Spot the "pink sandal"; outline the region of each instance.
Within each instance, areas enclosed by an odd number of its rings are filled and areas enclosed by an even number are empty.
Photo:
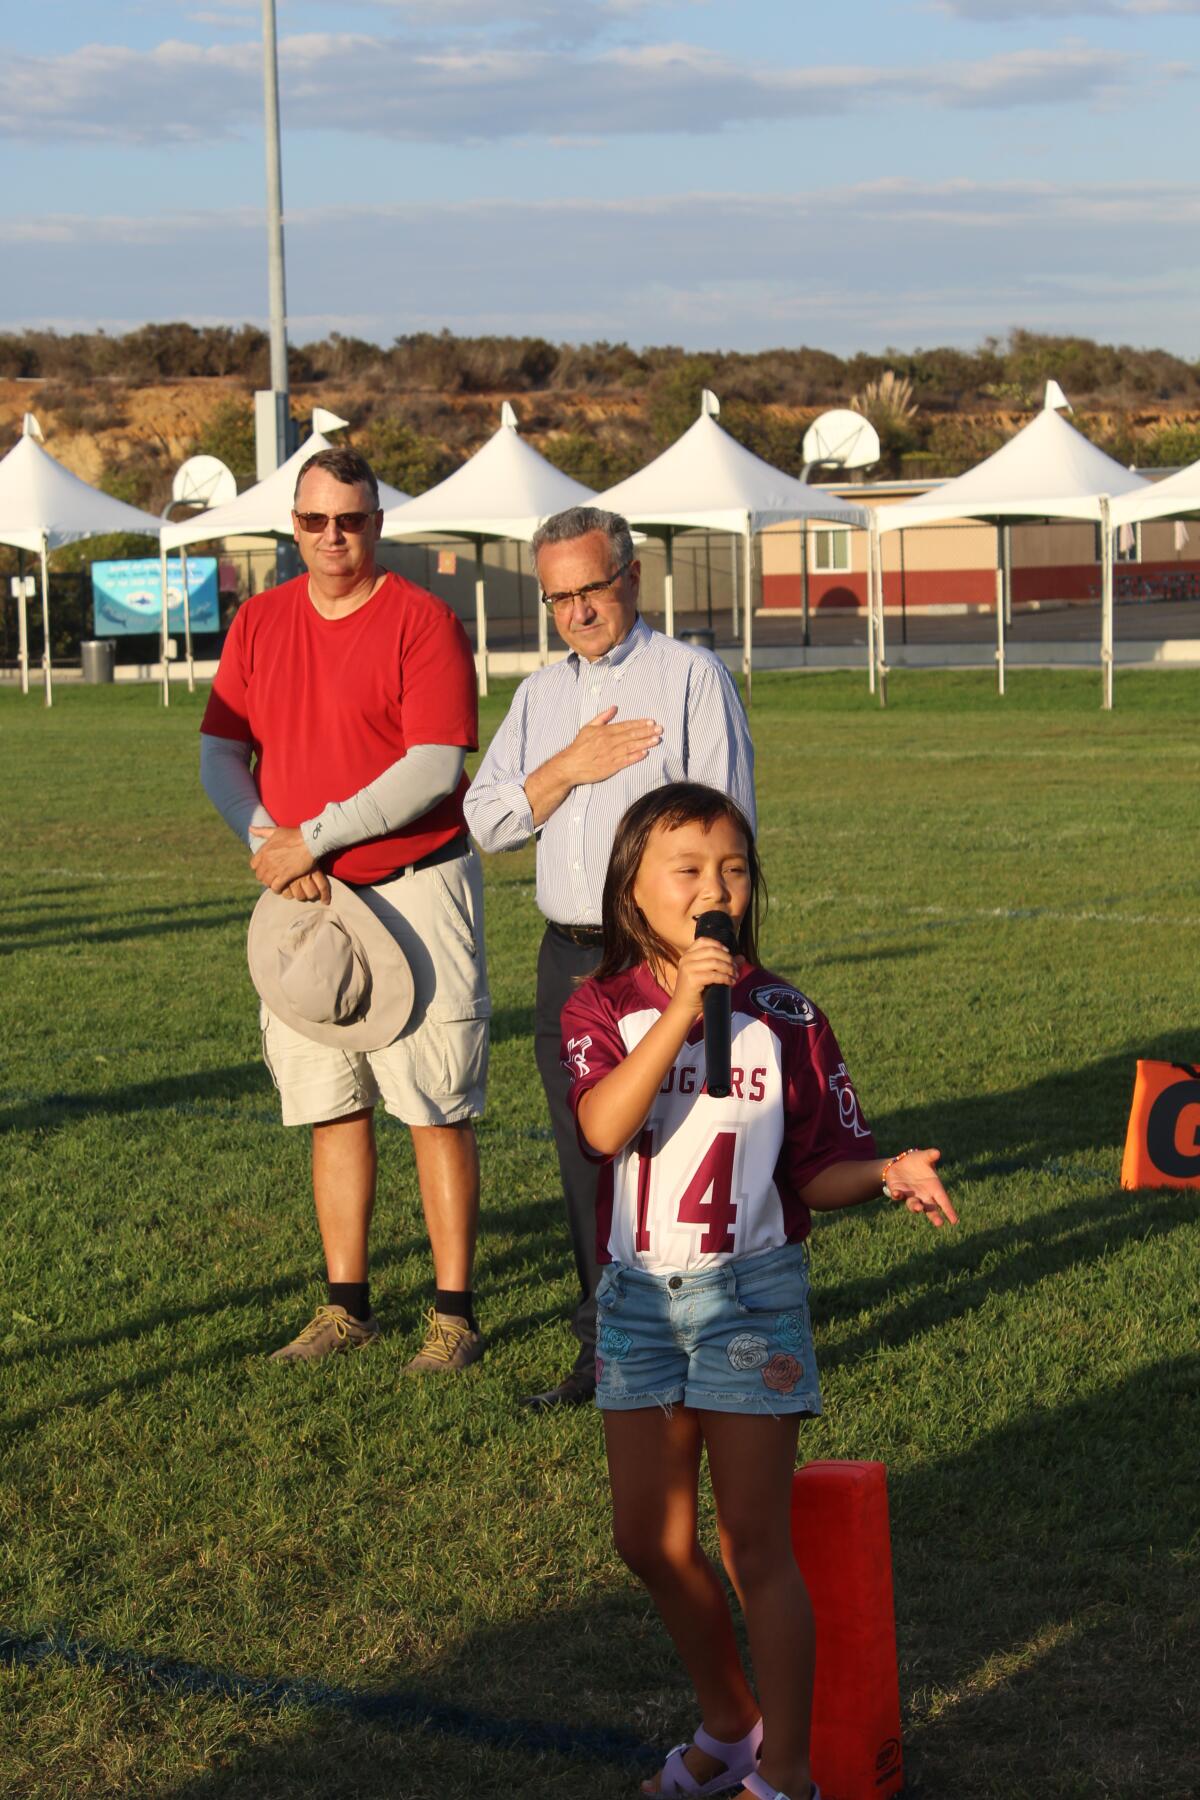
[[[743,1778],[743,1788],[757,1800],[788,1800],[788,1796],[774,1788],[755,1771],[750,1771]],[[820,1790],[814,1782],[810,1789],[810,1800],[821,1800]]]
[[[724,1742],[713,1737],[700,1725],[694,1735],[693,1744],[707,1755],[725,1763],[725,1769],[704,1784],[698,1782],[683,1760],[684,1752],[691,1746],[685,1743],[672,1748],[665,1761],[660,1776],[659,1795],[667,1798],[715,1795],[748,1783],[754,1776],[763,1736],[761,1717],[743,1738],[734,1742]]]

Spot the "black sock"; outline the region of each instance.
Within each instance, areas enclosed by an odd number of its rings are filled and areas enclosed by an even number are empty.
[[[439,1313],[455,1316],[465,1319],[470,1330],[475,1331],[479,1328],[473,1311],[473,1290],[458,1291],[444,1290],[438,1288],[435,1292],[435,1309]]]
[[[358,1283],[328,1283],[328,1305],[342,1307],[353,1318],[362,1322],[370,1317],[369,1281]]]

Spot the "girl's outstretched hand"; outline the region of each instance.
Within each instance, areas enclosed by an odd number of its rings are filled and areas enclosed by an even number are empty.
[[[911,1212],[927,1216],[933,1226],[940,1228],[944,1223],[957,1224],[958,1216],[949,1199],[934,1166],[940,1161],[940,1149],[913,1149],[892,1162],[887,1172],[887,1184],[894,1201]]]
[[[673,1003],[686,1010],[689,1019],[694,1019],[702,1010],[704,988],[715,985],[733,987],[737,978],[737,963],[734,957],[713,938],[699,938],[682,952],[676,970]]]

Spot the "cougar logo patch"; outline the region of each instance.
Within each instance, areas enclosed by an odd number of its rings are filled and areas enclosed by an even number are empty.
[[[751,993],[751,1004],[775,1018],[783,1019],[799,1025],[810,1027],[816,1023],[816,1011],[811,1002],[798,990],[783,984],[758,987]]]

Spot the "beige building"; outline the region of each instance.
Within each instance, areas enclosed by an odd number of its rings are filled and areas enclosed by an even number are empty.
[[[931,524],[881,535],[885,609],[951,613],[994,609],[1001,529],[1007,534],[1013,607],[1030,608],[1098,599],[1100,590],[1099,533],[1088,523],[1056,522],[1015,523],[1002,528],[965,520]],[[771,526],[762,535],[762,604],[768,611],[803,612],[806,598],[810,609],[866,609],[867,536],[860,531],[814,523]],[[1117,594],[1200,594],[1200,527],[1185,528],[1172,521],[1156,521],[1130,528],[1117,548]],[[888,507],[928,489],[931,484],[879,483],[851,485],[839,491],[843,497],[871,506]]]

